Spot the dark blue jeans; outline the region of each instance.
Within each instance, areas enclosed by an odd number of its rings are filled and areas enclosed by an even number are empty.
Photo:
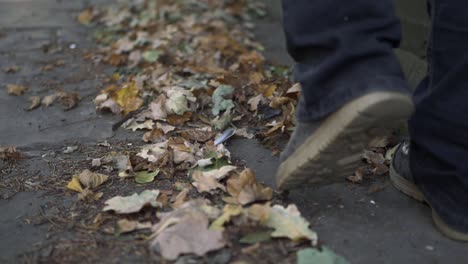
[[[399,64],[392,50],[398,46],[401,36],[400,24],[395,14],[392,0],[361,0],[347,1],[331,0],[327,1],[315,0],[283,0],[284,25],[289,53],[297,62],[295,72],[296,80],[303,85],[303,94],[298,107],[298,121],[307,122],[320,120],[354,98],[376,90],[390,90],[410,93]],[[433,0],[430,8],[433,26],[429,42],[428,55],[429,68],[427,76],[421,83],[414,94],[416,110],[409,123],[412,142],[410,156],[411,168],[416,182],[441,218],[453,227],[468,232],[468,14],[468,0]]]

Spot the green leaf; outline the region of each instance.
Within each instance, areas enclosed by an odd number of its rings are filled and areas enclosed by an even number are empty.
[[[333,251],[326,247],[322,247],[322,251],[314,248],[309,248],[303,249],[297,252],[297,264],[314,264],[318,263],[323,264],[350,264],[347,260],[340,256],[335,254]]]
[[[232,86],[226,85],[220,85],[214,92],[212,98],[213,106],[212,110],[212,114],[216,116],[219,115],[220,112],[224,110],[228,111],[235,107],[234,102],[230,99],[225,99],[225,97],[232,96],[234,89]]]
[[[152,63],[156,62],[159,58],[161,54],[161,52],[156,50],[151,50],[153,51],[145,51],[142,56],[145,61]]]
[[[148,183],[152,182],[154,179],[157,174],[158,176],[159,170],[157,170],[153,172],[142,171],[136,172],[135,179],[136,182],[141,184]]]
[[[271,231],[258,231],[260,232],[256,232],[248,234],[240,239],[239,241],[240,243],[249,244],[254,244],[260,242],[268,241],[271,240]]]

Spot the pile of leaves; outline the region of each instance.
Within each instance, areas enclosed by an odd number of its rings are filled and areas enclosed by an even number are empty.
[[[289,82],[289,69],[269,64],[262,55],[263,47],[252,39],[253,17],[265,14],[263,5],[253,1],[166,1],[144,0],[102,9],[89,8],[78,15],[78,21],[85,25],[97,25],[95,36],[101,47],[98,52],[87,54],[86,58],[116,66],[117,70],[106,86],[94,100],[98,111],[107,111],[120,116],[123,120],[116,125],[134,131],[145,130],[142,140],[146,143],[137,153],[111,153],[105,157],[93,159],[92,166],[109,174],[115,173],[124,181],[134,181],[136,185],[156,182],[162,179],[184,179],[173,183],[171,190],[150,188],[128,196],[116,196],[106,201],[103,211],[122,216],[113,231],[121,234],[141,230],[150,230],[149,247],[167,260],[175,260],[184,254],[202,255],[233,245],[225,233],[226,228],[252,228],[260,232],[252,232],[240,240],[253,244],[274,238],[286,238],[301,245],[316,246],[318,239],[294,204],[286,205],[276,202],[274,190],[258,182],[252,170],[232,164],[230,153],[223,143],[234,135],[251,139],[256,137],[268,143],[288,134],[294,125],[294,113],[301,86]],[[79,199],[86,201],[98,201],[106,190],[98,187],[109,179],[107,175],[86,170],[72,177],[67,187],[79,193]],[[149,208],[158,212],[154,218],[140,222],[135,215]]]

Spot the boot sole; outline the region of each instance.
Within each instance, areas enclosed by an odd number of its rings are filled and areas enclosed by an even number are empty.
[[[396,189],[416,200],[420,202],[424,202],[430,206],[432,210],[432,218],[435,225],[439,231],[447,237],[451,239],[459,241],[468,242],[468,233],[464,233],[456,230],[452,228],[443,221],[429,203],[428,203],[423,194],[417,186],[412,182],[402,177],[391,165],[390,170],[390,178],[392,183]]]
[[[390,131],[400,126],[402,122],[407,120],[413,111],[414,106],[410,96],[401,93],[391,92],[374,92],[351,101],[327,118],[320,126],[293,154],[280,165],[276,178],[277,187],[282,190],[293,189],[298,187],[329,184],[342,181],[347,177],[353,175],[354,171],[360,163],[362,158],[362,153],[369,141],[378,136],[386,135]]]

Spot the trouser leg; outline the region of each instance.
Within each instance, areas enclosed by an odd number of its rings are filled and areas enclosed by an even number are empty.
[[[463,231],[468,231],[468,47],[468,17],[465,13],[468,9],[468,2],[461,0],[438,0],[430,2],[432,7],[431,13],[433,26],[431,34],[428,52],[429,66],[428,76],[416,92],[417,104],[416,111],[410,122],[410,132],[412,143],[410,155],[411,167],[416,182],[421,189],[432,206],[446,223]]]
[[[399,44],[401,33],[399,22],[394,12],[393,1],[389,0],[372,1],[368,0],[343,1],[335,0],[326,1],[318,0],[283,0],[284,25],[289,53],[296,61],[295,75],[296,79],[303,86],[303,93],[298,108],[298,120],[305,122],[319,120],[336,110],[347,102],[362,95],[379,90],[409,92],[399,64],[393,52],[393,48]]]

